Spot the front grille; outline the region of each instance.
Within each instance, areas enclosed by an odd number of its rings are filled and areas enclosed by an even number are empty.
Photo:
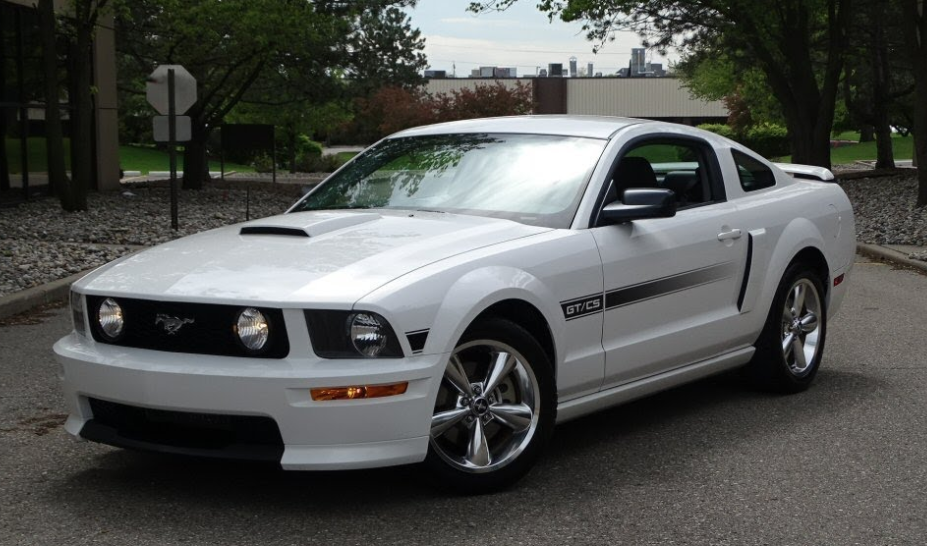
[[[243,307],[239,306],[157,301],[123,298],[114,298],[122,308],[125,322],[124,330],[117,340],[109,340],[101,333],[97,319],[100,303],[107,298],[100,296],[88,296],[87,301],[93,338],[97,341],[123,346],[163,351],[214,355],[268,358],[285,358],[290,351],[282,311],[278,309],[256,308],[268,319],[270,336],[264,349],[257,353],[250,352],[242,345],[235,330],[238,317]],[[166,326],[166,318],[182,320],[182,326],[171,332]]]
[[[81,433],[85,438],[117,446],[195,455],[270,460],[278,460],[283,450],[283,441],[277,425],[270,417],[215,414],[158,410],[139,407],[90,398],[89,402],[93,417],[85,426]]]

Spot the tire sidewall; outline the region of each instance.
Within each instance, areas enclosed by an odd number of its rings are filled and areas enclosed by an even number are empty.
[[[753,365],[762,381],[768,384],[758,386],[767,387],[786,392],[799,392],[808,388],[818,372],[824,353],[827,335],[827,298],[822,281],[812,269],[801,263],[794,263],[786,271],[779,285],[761,337],[761,342],[757,344],[758,358],[754,359]],[[789,367],[781,346],[781,314],[793,285],[805,278],[814,285],[820,299],[819,328],[820,332],[815,354],[807,371],[798,376]]]

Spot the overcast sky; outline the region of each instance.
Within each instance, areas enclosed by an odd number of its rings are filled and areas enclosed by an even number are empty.
[[[547,16],[536,8],[537,0],[521,0],[506,11],[473,15],[465,10],[471,0],[419,0],[417,7],[409,10],[413,27],[418,27],[426,39],[425,51],[432,69],[452,71],[455,63],[458,76],[467,76],[473,68],[482,66],[517,67],[519,76],[536,74],[536,67],[546,68],[549,63],[562,63],[566,69],[570,56],[576,56],[580,67],[585,67],[590,62],[594,63],[594,71],[609,74],[629,65],[631,48],[640,46],[640,39],[634,33],[622,32],[597,55],[592,54],[593,43],[586,40],[579,23],[549,22]],[[654,52],[648,53],[648,60],[662,63],[667,67],[667,60]]]

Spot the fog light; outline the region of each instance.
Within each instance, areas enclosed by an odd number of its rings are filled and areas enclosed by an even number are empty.
[[[407,390],[408,382],[402,382],[397,384],[362,386],[328,387],[311,389],[311,396],[314,401],[344,400],[378,398],[404,394]]]
[[[112,298],[106,298],[101,303],[97,313],[97,318],[102,334],[109,340],[114,340],[122,334],[124,327],[124,320],[123,311],[120,305]]]
[[[265,346],[269,338],[269,323],[263,314],[258,310],[254,308],[245,308],[239,315],[236,326],[236,331],[242,344],[250,351],[256,352],[262,350]]]

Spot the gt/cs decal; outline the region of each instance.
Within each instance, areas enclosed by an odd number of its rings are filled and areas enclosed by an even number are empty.
[[[560,303],[566,320],[571,320],[585,316],[603,311],[603,295],[597,294],[563,302]]]

